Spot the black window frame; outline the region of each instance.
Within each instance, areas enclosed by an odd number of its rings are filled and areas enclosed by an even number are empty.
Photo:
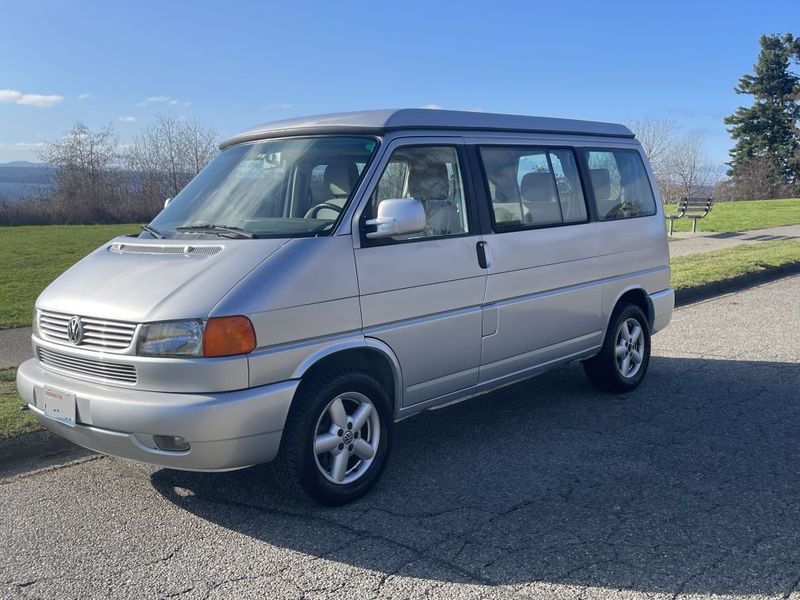
[[[591,189],[594,215],[597,222],[606,223],[620,221],[625,221],[633,219],[650,218],[658,215],[658,199],[643,155],[638,149],[634,148],[602,147],[589,146],[580,148],[581,160],[585,167],[588,184]],[[649,214],[645,214],[615,219],[608,219],[604,218],[600,215],[599,208],[591,179],[588,152],[604,152],[611,153],[618,152],[631,153],[637,155],[647,180],[653,201],[653,212]]]
[[[533,230],[582,225],[588,224],[594,221],[596,214],[592,210],[592,204],[587,193],[587,184],[582,162],[583,158],[577,147],[569,145],[555,145],[494,143],[482,144],[471,144],[475,152],[475,156],[480,168],[480,178],[491,231],[495,234],[513,233],[519,231]],[[586,219],[578,221],[544,224],[522,224],[511,226],[505,226],[499,229],[496,222],[489,183],[484,161],[481,152],[481,148],[497,148],[543,150],[550,164],[549,152],[553,150],[567,150],[571,152],[575,161],[578,178],[580,182],[584,205],[586,210]],[[560,193],[559,195],[559,208],[561,211]],[[551,167],[551,173],[555,178],[555,174]]]
[[[391,149],[383,169],[377,175],[374,185],[368,192],[366,196],[366,202],[359,217],[358,225],[360,244],[361,248],[389,246],[411,243],[453,239],[478,235],[481,228],[478,212],[473,191],[474,182],[464,144],[457,144],[450,141],[446,143],[425,142],[421,143],[401,143]],[[461,175],[464,198],[464,203],[467,214],[468,231],[456,234],[431,236],[398,240],[389,237],[376,239],[366,237],[366,221],[374,217],[367,214],[372,198],[378,187],[394,152],[403,148],[425,148],[423,147],[450,148],[455,149]]]

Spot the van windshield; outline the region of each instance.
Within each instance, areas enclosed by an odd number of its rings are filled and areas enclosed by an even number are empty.
[[[328,235],[346,206],[378,144],[374,138],[364,137],[322,136],[271,140],[233,146],[223,151],[185,187],[145,229],[144,236],[174,238],[215,236],[232,238],[273,237],[296,237]]]

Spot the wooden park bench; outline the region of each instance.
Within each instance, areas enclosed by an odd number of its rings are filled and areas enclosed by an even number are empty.
[[[711,209],[714,201],[710,198],[684,198],[679,201],[677,208],[677,212],[666,216],[669,221],[669,235],[673,234],[673,224],[676,219],[685,218],[692,219],[692,233],[696,233],[697,220],[707,216]]]

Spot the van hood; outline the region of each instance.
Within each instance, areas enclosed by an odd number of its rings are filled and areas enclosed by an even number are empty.
[[[118,237],[100,247],[65,272],[46,288],[37,301],[37,308],[62,313],[113,320],[136,322],[205,318],[225,295],[252,270],[266,260],[282,246],[292,241],[288,239],[210,240],[205,239],[184,241]]]

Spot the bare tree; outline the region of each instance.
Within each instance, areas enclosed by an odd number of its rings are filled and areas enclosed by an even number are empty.
[[[662,164],[669,156],[672,150],[675,138],[675,134],[677,127],[674,121],[667,119],[645,119],[635,121],[631,123],[630,127],[643,147],[653,165]]]
[[[119,209],[122,181],[117,150],[117,138],[110,125],[93,132],[79,120],[61,139],[48,145],[40,154],[40,160],[54,166],[52,191],[49,203],[53,212],[61,215],[61,222],[105,222]]]
[[[174,196],[217,154],[217,136],[215,131],[202,125],[197,120],[183,120],[173,115],[159,115],[151,126],[136,137],[126,153],[125,162],[131,174],[134,194],[145,206],[154,211],[160,209],[165,198]]]
[[[674,121],[666,119],[647,119],[632,122],[631,127],[649,158],[663,202],[675,202],[681,198],[707,193],[707,189],[718,182],[718,177],[711,165],[705,150],[705,139],[700,133],[695,133],[679,136],[677,132],[679,128]]]
[[[662,197],[666,201],[671,200],[674,192],[670,170],[670,161],[675,147],[677,126],[674,121],[667,119],[645,119],[632,122],[630,126],[648,156],[658,186]]]
[[[40,160],[54,166],[51,189],[45,196],[0,205],[0,224],[47,223],[96,223],[148,221],[161,210],[165,198],[176,195],[217,153],[217,137],[215,132],[194,120],[183,120],[171,115],[162,115],[127,147],[120,147],[116,135],[110,125],[93,132],[83,122],[77,122],[62,138],[48,145],[40,154]]]
[[[694,132],[676,141],[667,159],[667,169],[670,181],[676,187],[680,197],[689,197],[701,194],[713,183],[713,174],[708,157],[705,151],[703,135]]]
[[[785,189],[779,183],[779,178],[773,162],[764,156],[755,156],[745,161],[740,165],[732,179],[732,194],[734,198],[744,200],[777,198],[786,195],[791,195],[791,190]]]

